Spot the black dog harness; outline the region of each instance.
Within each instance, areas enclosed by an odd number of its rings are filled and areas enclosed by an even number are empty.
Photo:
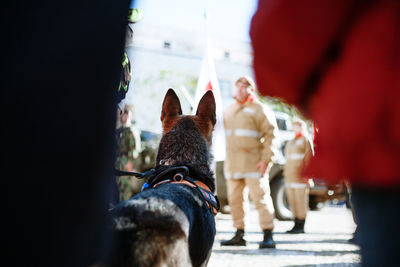
[[[189,168],[185,166],[173,166],[175,167],[170,167],[156,175],[155,177],[151,179],[151,183],[150,184],[146,182],[142,187],[142,191],[152,188],[155,188],[163,184],[169,183],[176,184],[183,184],[194,188],[199,191],[204,201],[212,214],[216,215],[220,209],[218,197],[213,194],[208,186],[202,182],[194,179],[189,176]],[[155,175],[155,171],[156,170],[152,169],[144,173],[138,173],[123,171],[116,170],[116,175],[119,176],[124,175],[135,176],[139,178],[143,178]]]

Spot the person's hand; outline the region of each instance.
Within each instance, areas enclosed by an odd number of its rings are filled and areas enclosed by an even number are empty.
[[[263,161],[261,161],[257,163],[256,166],[257,170],[261,173],[261,176],[265,176],[264,175],[266,171],[268,166],[267,162]]]
[[[128,171],[132,171],[133,169],[133,163],[130,161],[128,161],[125,166],[125,170]]]

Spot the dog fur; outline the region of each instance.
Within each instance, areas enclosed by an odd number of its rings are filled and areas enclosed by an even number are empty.
[[[121,267],[126,266],[154,267],[159,266],[206,266],[210,255],[216,232],[214,216],[208,207],[197,189],[184,184],[177,184],[167,183],[150,189],[145,190],[130,199],[119,204],[113,209],[112,214],[117,241],[116,252],[109,266]],[[172,166],[188,166],[190,177],[205,183],[214,193],[215,189],[215,181],[210,167],[211,157],[209,150],[212,132],[216,121],[214,96],[210,90],[200,100],[196,115],[192,116],[183,116],[179,100],[175,92],[170,88],[164,99],[161,116],[163,135],[159,146],[155,170],[157,174]],[[154,175],[146,181],[151,184]]]

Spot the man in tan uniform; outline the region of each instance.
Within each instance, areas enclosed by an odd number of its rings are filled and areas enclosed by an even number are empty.
[[[274,127],[268,120],[261,104],[255,101],[254,96],[251,92],[255,91],[255,86],[253,80],[248,77],[241,77],[236,82],[236,92],[234,97],[236,102],[227,108],[224,113],[224,123],[226,134],[226,159],[224,165],[224,170],[227,184],[228,200],[231,210],[234,226],[237,230],[235,235],[232,239],[221,242],[221,245],[245,246],[247,241],[243,239],[244,233],[244,210],[243,206],[244,198],[243,192],[246,185],[249,189],[250,197],[254,204],[258,212],[259,218],[259,223],[264,233],[264,238],[259,247],[262,248],[275,248],[275,243],[272,237],[274,211],[269,191],[269,186],[268,179],[263,178],[270,164],[273,153],[271,147],[272,141],[274,137]]]
[[[284,176],[289,205],[294,217],[295,223],[294,227],[286,233],[304,233],[304,226],[308,207],[309,191],[307,180],[301,176],[302,171],[312,155],[312,150],[309,139],[305,135],[305,131],[306,127],[303,121],[298,120],[293,122],[293,130],[295,134],[295,138],[287,143],[285,149],[286,164],[284,170]]]

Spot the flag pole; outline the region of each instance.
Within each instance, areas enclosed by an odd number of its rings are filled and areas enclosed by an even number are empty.
[[[217,76],[214,60],[213,51],[209,34],[208,29],[208,16],[206,7],[205,5],[204,14],[204,24],[205,30],[204,49],[204,53],[199,76],[197,84],[196,91],[193,108],[192,112],[195,113],[199,102],[204,93],[209,90],[212,90],[216,104],[216,117],[217,121],[214,129],[212,142],[211,151],[214,157],[213,165],[215,166],[216,161],[221,161],[225,160],[226,149],[225,144],[225,132],[223,120],[223,114],[222,99]]]

